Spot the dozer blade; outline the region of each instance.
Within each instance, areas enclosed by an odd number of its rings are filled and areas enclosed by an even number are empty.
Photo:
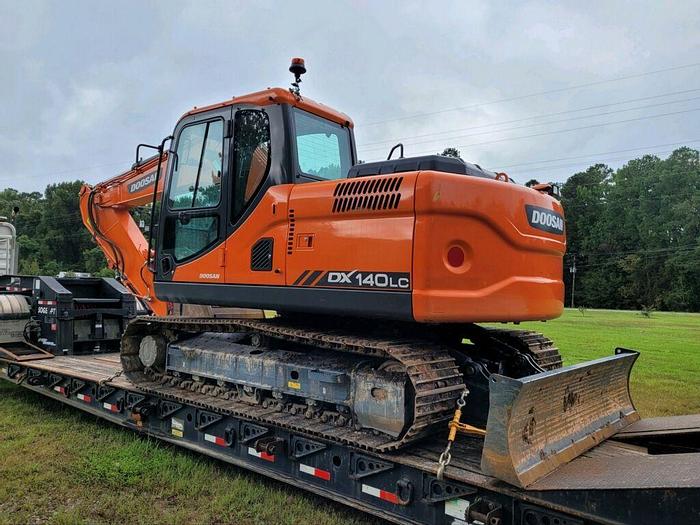
[[[494,374],[490,386],[490,407],[481,465],[484,473],[523,488],[576,457],[640,418],[631,400],[629,389],[629,374],[639,353],[618,348],[613,356],[516,379]]]

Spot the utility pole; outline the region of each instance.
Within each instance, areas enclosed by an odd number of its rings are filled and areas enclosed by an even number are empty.
[[[575,256],[576,255],[572,254],[572,265],[569,270],[572,275],[572,281],[571,304],[571,308],[575,307],[574,301],[575,291],[575,283],[576,271]]]

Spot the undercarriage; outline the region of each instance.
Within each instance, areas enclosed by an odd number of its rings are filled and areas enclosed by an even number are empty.
[[[394,450],[444,428],[453,415],[456,401],[466,389],[470,393],[463,420],[484,428],[488,415],[489,378],[494,374],[518,378],[561,367],[561,356],[551,341],[536,332],[487,328],[471,324],[422,327],[388,321],[370,329],[365,321],[318,317],[312,321],[291,316],[268,320],[207,319],[195,318],[142,318],[131,323],[124,336],[121,359],[126,375],[142,389],[161,392],[165,387],[174,400],[184,390],[201,394],[202,408],[239,414],[255,413],[258,420],[378,452]]]

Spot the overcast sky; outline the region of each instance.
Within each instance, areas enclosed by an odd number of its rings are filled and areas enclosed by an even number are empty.
[[[302,85],[303,94],[350,114],[355,123],[360,158],[368,161],[385,157],[393,142],[404,141],[408,156],[438,152],[447,146],[458,147],[464,159],[492,169],[503,169],[518,179],[561,180],[599,160],[616,167],[641,153],[654,152],[664,156],[681,143],[700,148],[700,3],[696,1],[666,2],[517,2],[513,4],[488,2],[232,2],[115,2],[85,1],[43,2],[0,0],[0,108],[0,187],[14,187],[24,191],[43,190],[48,183],[79,179],[97,183],[131,166],[138,142],[156,143],[171,132],[178,117],[188,109],[271,86],[288,86],[291,76],[287,70],[291,56],[305,57],[309,71]]]

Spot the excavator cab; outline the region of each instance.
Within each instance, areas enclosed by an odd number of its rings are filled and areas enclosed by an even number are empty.
[[[170,159],[158,222],[157,242],[156,281],[172,282],[179,268],[189,268],[195,260],[206,258],[201,264],[203,270],[195,273],[185,271],[181,273],[207,283],[225,282],[225,258],[244,256],[236,253],[225,253],[226,239],[234,234],[256,209],[270,187],[345,178],[356,158],[351,122],[346,117],[333,111],[334,120],[323,114],[332,110],[312,112],[322,106],[315,104],[306,104],[300,99],[281,89],[267,91],[262,97],[266,105],[257,105],[249,102],[245,96],[240,103],[189,112],[178,122],[169,154]],[[206,256],[218,251],[213,264],[203,268],[211,259]]]

